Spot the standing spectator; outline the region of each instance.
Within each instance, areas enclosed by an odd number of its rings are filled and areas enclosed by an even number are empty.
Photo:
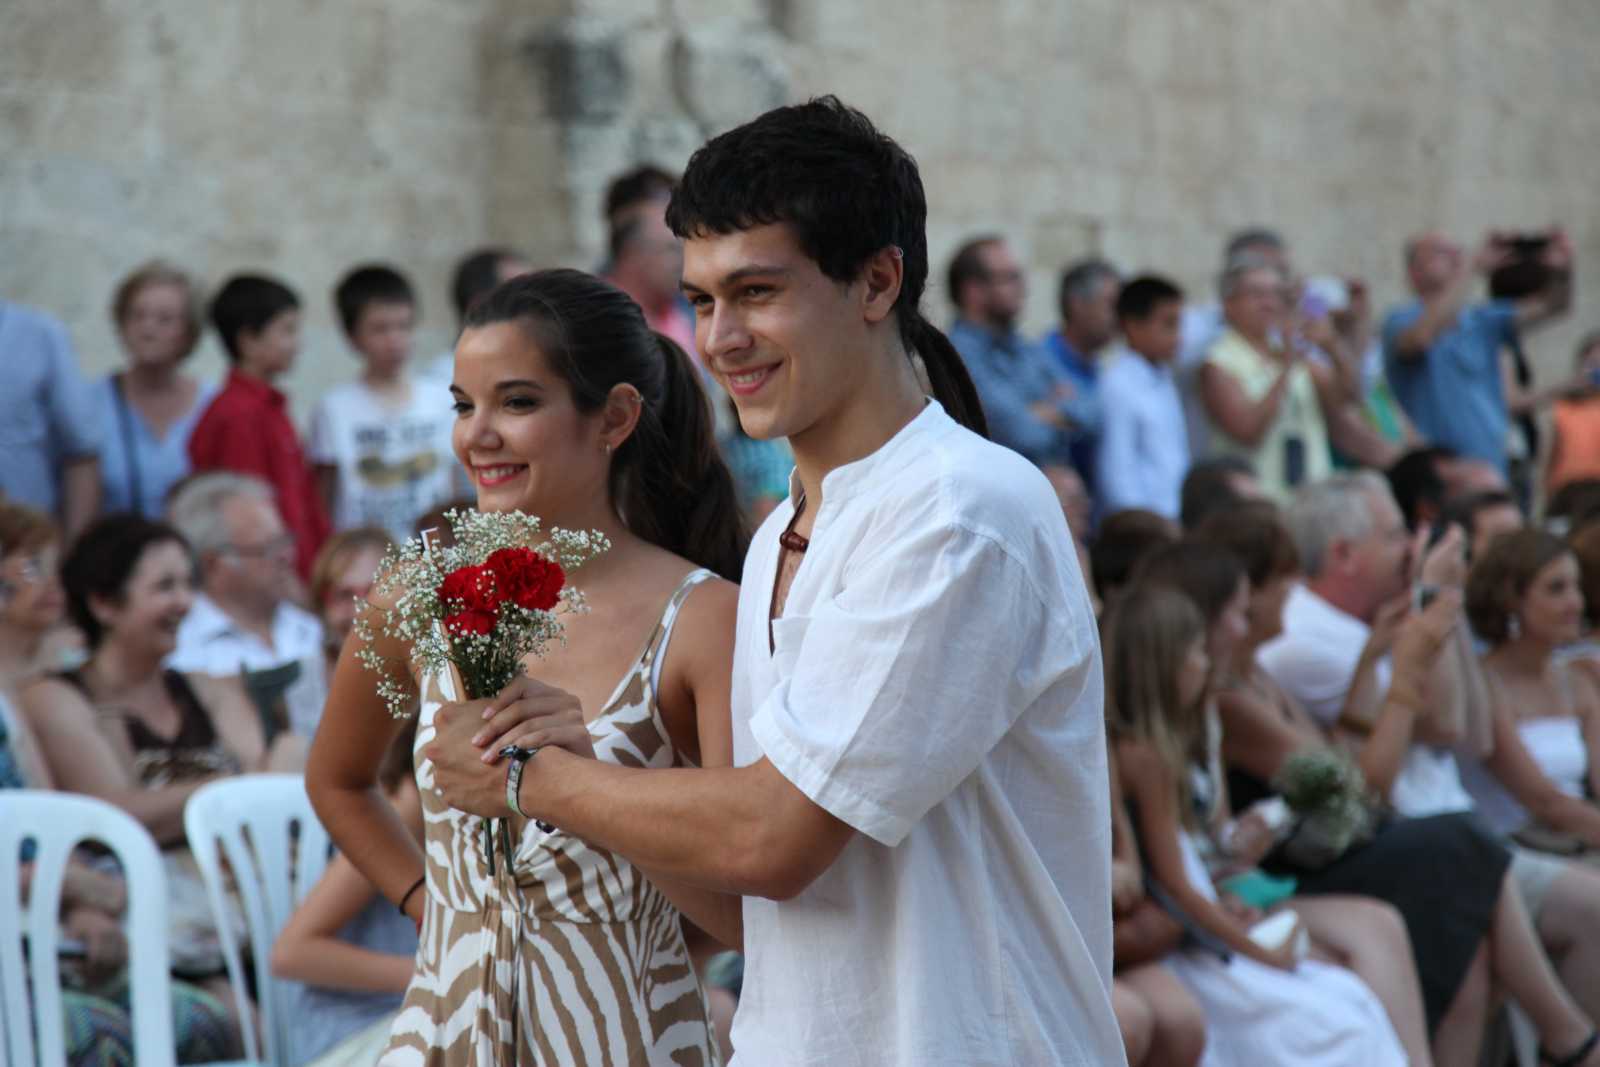
[[[680,287],[683,259],[682,244],[665,223],[665,200],[654,210],[636,209],[611,230],[609,241],[611,263],[608,279],[640,304],[650,328],[669,337],[692,356],[696,352],[693,320],[685,307]]]
[[[452,280],[451,295],[459,326],[464,320],[472,305],[508,279],[533,270],[532,265],[519,253],[503,247],[489,247],[475,250],[464,256],[457,264]],[[432,359],[421,374],[432,385],[437,384],[448,405],[448,386],[453,373],[454,353],[453,346]]]
[[[958,250],[948,269],[949,296],[959,315],[948,336],[965,363],[979,395],[993,439],[1040,465],[1070,465],[1072,442],[1079,431],[1093,422],[1092,414],[1040,347],[1025,340],[1015,327],[1025,299],[1025,280],[1020,266],[1003,238],[988,236],[971,239]]]
[[[1131,508],[1148,509],[1175,521],[1181,513],[1181,489],[1189,467],[1188,441],[1184,432],[1182,403],[1171,368],[1178,353],[1183,299],[1181,290],[1166,279],[1144,275],[1124,285],[1116,302],[1116,315],[1130,352],[1109,364],[1100,380],[1101,434],[1097,459],[1097,497],[1108,512]]]
[[[1600,330],[1586,335],[1578,345],[1576,355],[1578,381],[1587,387],[1560,400],[1553,410],[1554,435],[1545,482],[1545,493],[1552,493],[1569,483],[1600,478]]]
[[[328,521],[298,435],[287,411],[287,397],[272,384],[290,370],[298,354],[301,316],[299,298],[284,284],[263,276],[239,275],[229,280],[212,301],[211,316],[232,366],[223,389],[201,417],[190,440],[189,453],[195,471],[231,471],[259,476],[273,488],[277,508],[293,539],[294,557],[302,577],[308,573],[317,551],[328,532]]]
[[[1219,284],[1226,326],[1209,351],[1200,371],[1201,397],[1212,428],[1212,450],[1248,459],[1268,494],[1283,501],[1294,487],[1326,477],[1333,469],[1325,416],[1340,404],[1333,372],[1326,364],[1307,359],[1297,347],[1286,342],[1279,327],[1286,314],[1287,279],[1272,261],[1248,254],[1234,259],[1223,273]]]
[[[1478,274],[1491,272],[1516,258],[1510,239],[1492,232],[1469,259],[1461,247],[1439,232],[1424,233],[1407,243],[1405,253],[1408,278],[1417,299],[1390,312],[1383,326],[1386,371],[1396,396],[1424,438],[1506,470],[1509,411],[1502,365],[1502,349],[1517,342],[1518,332],[1547,323],[1565,312],[1571,303],[1572,247],[1564,233],[1554,230],[1540,253],[1544,285],[1534,294],[1515,301],[1469,302]]]
[[[6,458],[0,465],[0,495],[60,518],[66,538],[71,539],[97,515],[100,503],[99,455],[103,435],[65,327],[43,312],[0,301],[0,430],[0,445]]]
[[[291,603],[293,543],[272,504],[271,488],[255,478],[222,472],[193,478],[175,493],[170,510],[171,520],[190,545],[195,556],[201,588],[178,630],[170,664],[175,669],[209,676],[244,676],[266,726],[269,744],[284,725],[301,737],[311,739],[321,715],[327,688],[322,626],[315,617]]]
[[[153,519],[162,516],[168,492],[190,471],[189,441],[195,427],[217,390],[180,370],[200,339],[202,324],[198,295],[188,274],[158,259],[140,266],[119,284],[112,304],[112,318],[127,359],[126,370],[112,373],[93,387],[101,427],[106,428],[100,463],[104,509],[109,512],[132,511]]]
[[[1098,494],[1096,448],[1102,425],[1102,406],[1099,396],[1100,357],[1116,336],[1117,320],[1115,305],[1122,282],[1114,266],[1101,259],[1086,259],[1068,265],[1062,272],[1059,289],[1060,329],[1047,336],[1044,344],[1063,376],[1075,392],[1083,424],[1071,447],[1072,462],[1094,493]]]
[[[658,166],[647,163],[635,167],[615,177],[608,185],[603,204],[603,213],[608,229],[614,230],[627,222],[630,216],[641,209],[648,211],[653,208],[664,212],[678,180],[673,174]]]
[[[407,538],[417,518],[455,496],[451,431],[456,417],[448,400],[409,373],[416,308],[412,287],[400,273],[386,266],[368,265],[349,272],[335,291],[335,306],[350,343],[363,364],[359,378],[326,393],[313,411],[308,452],[314,468],[322,501],[338,530],[379,525],[397,539]]]

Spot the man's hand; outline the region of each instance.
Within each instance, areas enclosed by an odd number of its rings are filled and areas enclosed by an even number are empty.
[[[445,703],[437,710],[434,717],[435,737],[424,749],[424,755],[432,762],[435,786],[447,804],[461,811],[492,818],[510,815],[505,796],[505,769],[496,762],[484,762],[481,751],[472,742],[472,738],[483,726],[483,713],[493,703],[487,699],[461,703]]]
[[[85,947],[84,978],[89,985],[97,985],[113,977],[122,969],[127,959],[127,942],[121,926],[115,919],[103,912],[89,907],[75,907],[66,914],[63,924],[65,937],[81,941]]]
[[[1451,523],[1437,543],[1430,549],[1425,548],[1428,535],[1427,528],[1419,529],[1414,542],[1412,557],[1416,569],[1412,580],[1438,588],[1459,588],[1464,585],[1467,572],[1465,553],[1465,537],[1459,526]]]
[[[1473,255],[1468,267],[1472,272],[1487,275],[1510,262],[1514,254],[1507,241],[1506,235],[1500,231],[1489,231]]]
[[[1463,597],[1459,589],[1446,587],[1439,590],[1431,604],[1424,610],[1409,616],[1401,627],[1394,643],[1392,658],[1393,667],[1390,692],[1398,704],[1418,711],[1428,706],[1429,679],[1434,665],[1446,640],[1454,629],[1462,607]]]
[[[1541,264],[1553,272],[1562,273],[1571,272],[1575,257],[1574,247],[1569,237],[1560,227],[1550,230],[1549,241],[1541,255]]]

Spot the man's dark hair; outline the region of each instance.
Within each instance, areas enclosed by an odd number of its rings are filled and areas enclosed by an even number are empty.
[[[986,234],[964,241],[952,257],[947,270],[947,296],[953,308],[960,309],[962,291],[970,283],[988,281],[988,275],[982,255],[984,249],[1004,241],[999,235]]]
[[[1477,518],[1482,512],[1495,508],[1509,506],[1521,509],[1515,497],[1507,490],[1495,489],[1473,493],[1448,503],[1444,512],[1446,521],[1460,526],[1469,539],[1474,536]]]
[[[891,247],[900,249],[903,271],[901,290],[894,309],[904,347],[920,356],[934,396],[955,420],[987,437],[987,426],[977,394],[961,358],[947,339],[918,310],[928,277],[925,191],[915,160],[895,141],[877,129],[866,116],[829,95],[801,104],[778,108],[712,139],[694,153],[666,211],[667,224],[681,238],[730,233],[780,222],[792,228],[801,249],[827,277],[845,285],[855,280],[872,257]]]
[[[500,284],[499,270],[502,260],[518,258],[516,252],[500,247],[478,249],[465,256],[457,265],[452,281],[452,297],[459,321],[465,319],[473,304],[491,292]]]
[[[1162,277],[1153,275],[1142,275],[1127,282],[1121,287],[1115,306],[1116,316],[1119,321],[1143,321],[1149,319],[1161,305],[1174,302],[1182,303],[1184,292],[1174,283]]]
[[[1186,530],[1194,530],[1213,513],[1243,504],[1247,500],[1233,489],[1230,478],[1240,475],[1254,477],[1256,472],[1249,462],[1237,456],[1218,456],[1194,464],[1187,473],[1181,487],[1180,502],[1181,525]]]
[[[1406,453],[1385,472],[1388,482],[1408,529],[1414,529],[1425,506],[1431,508],[1436,515],[1445,507],[1447,492],[1447,486],[1439,467],[1441,462],[1456,458],[1458,454],[1452,449],[1442,446],[1432,446],[1412,450]]]
[[[1068,308],[1072,301],[1088,297],[1106,278],[1119,279],[1120,275],[1111,263],[1099,258],[1089,258],[1069,263],[1063,268],[1058,285],[1058,309],[1064,321],[1068,316]]]
[[[1242,229],[1231,235],[1226,245],[1223,258],[1224,262],[1230,261],[1242,252],[1254,248],[1265,247],[1280,251],[1285,248],[1285,243],[1278,232],[1270,228],[1258,226]]]
[[[209,316],[223,344],[229,360],[236,363],[240,358],[239,339],[244,330],[259,334],[278,315],[300,308],[300,301],[294,291],[278,280],[263,275],[241,274],[228,279],[212,300],[209,309]]]
[[[401,273],[389,266],[378,264],[370,264],[355,268],[344,276],[335,289],[335,303],[342,324],[347,334],[353,334],[360,320],[361,315],[371,304],[402,304],[416,308],[414,289]]]
[[[1559,521],[1574,533],[1600,517],[1600,480],[1585,479],[1566,483],[1549,496],[1545,508],[1545,522]],[[1600,600],[1589,608],[1600,618]]]
[[[608,185],[603,204],[604,219],[609,224],[615,225],[619,214],[636,205],[659,199],[665,199],[673,192],[678,180],[671,172],[653,164],[643,164],[618,175]]]

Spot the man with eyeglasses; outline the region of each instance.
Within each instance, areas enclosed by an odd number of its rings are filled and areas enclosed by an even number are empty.
[[[251,476],[219,472],[199,475],[180,488],[169,504],[169,519],[188,540],[195,555],[199,589],[193,608],[180,626],[170,667],[183,671],[242,678],[261,714],[267,742],[284,728],[308,739],[314,734],[326,696],[326,668],[322,650],[323,629],[319,620],[289,600],[295,587],[295,543],[279,515],[270,485]]]

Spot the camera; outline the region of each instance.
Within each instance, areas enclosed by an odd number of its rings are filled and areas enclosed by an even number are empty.
[[[1490,274],[1488,284],[1490,296],[1495,299],[1517,299],[1535,294],[1543,290],[1548,285],[1549,271],[1542,260],[1551,240],[1550,234],[1523,233],[1505,237],[1499,243],[1507,250],[1510,258]]]

